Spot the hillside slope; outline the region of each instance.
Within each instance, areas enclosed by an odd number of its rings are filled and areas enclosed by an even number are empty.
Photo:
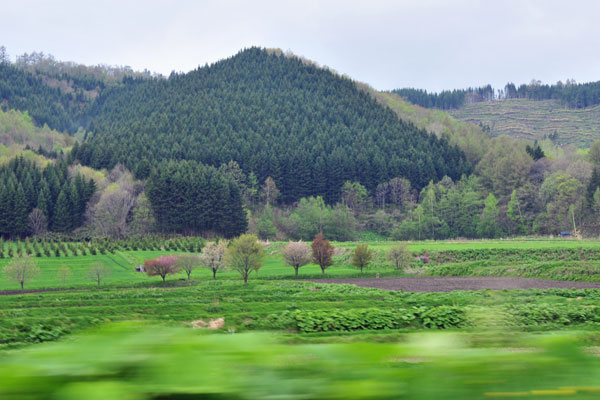
[[[484,102],[466,104],[459,109],[447,111],[452,115],[460,120],[489,126],[492,135],[496,136],[504,134],[515,137],[532,140],[548,137],[561,144],[573,144],[579,147],[586,147],[600,138],[600,106],[577,109],[567,108],[555,100],[539,100],[512,99],[504,101]]]
[[[27,147],[45,154],[57,153],[68,149],[77,141],[74,137],[52,130],[46,126],[40,127],[35,126],[33,121],[28,113],[24,113],[14,110],[2,111],[0,108],[0,164],[5,164],[12,158],[19,154],[24,155],[27,159],[36,158],[39,164],[45,164],[48,160],[41,155],[35,155],[31,150],[25,150]]]
[[[275,54],[253,47],[233,57],[185,74],[174,74],[166,80],[136,80],[129,84],[105,90],[91,109],[89,130],[94,134],[79,151],[78,159],[96,168],[109,167],[120,161],[133,169],[140,160],[191,159],[217,166],[235,159],[246,173],[254,172],[261,183],[267,176],[272,176],[281,190],[283,202],[291,202],[308,195],[324,195],[329,202],[339,199],[341,185],[347,180],[358,181],[372,191],[380,183],[397,176],[407,177],[416,188],[421,188],[431,180],[438,180],[447,175],[455,179],[472,169],[460,149],[413,125],[399,120],[394,113],[357,88],[353,81],[304,62],[298,58]]]
[[[487,143],[489,139],[489,135],[478,125],[471,123],[458,120],[445,111],[425,108],[411,103],[405,100],[395,93],[389,92],[379,92],[365,85],[360,85],[366,90],[382,104],[388,107],[394,111],[400,119],[411,122],[420,128],[435,134],[439,137],[445,136],[449,138],[450,144],[458,146],[465,154],[468,160],[472,165],[476,165],[483,156],[487,150]]]

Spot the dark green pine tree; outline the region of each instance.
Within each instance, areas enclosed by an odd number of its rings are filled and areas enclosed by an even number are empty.
[[[80,226],[83,218],[83,213],[80,208],[80,201],[78,189],[74,181],[69,184],[69,199],[72,206],[71,213],[71,229],[73,229]]]
[[[21,236],[25,234],[27,230],[27,225],[29,208],[28,206],[26,197],[22,185],[18,183],[15,190],[12,205],[13,203],[13,218],[14,218],[12,235],[17,236]]]
[[[241,194],[239,188],[235,183],[230,181],[226,183],[228,195],[228,199],[224,204],[225,208],[224,212],[225,216],[222,223],[221,230],[223,231],[223,235],[229,238],[238,236],[247,231],[247,214],[244,208]]]
[[[587,186],[586,193],[586,203],[587,207],[591,209],[593,205],[594,201],[593,197],[596,189],[600,187],[600,173],[598,172],[598,168],[594,168],[592,172],[591,178]]]
[[[10,235],[12,214],[11,216],[11,198],[10,187],[6,181],[0,181],[0,233],[4,236]]]
[[[87,182],[85,195],[86,203],[87,203],[95,193],[97,189],[96,183],[95,182],[93,178]]]
[[[44,180],[38,195],[36,207],[41,210],[46,217],[46,221],[51,221],[52,214],[51,199],[51,195],[48,186]]]
[[[151,173],[151,165],[149,161],[145,158],[142,158],[137,164],[135,168],[134,173],[136,179],[143,180],[147,179],[150,175]]]
[[[23,188],[27,202],[27,206],[30,210],[34,208],[37,202],[37,195],[36,191],[34,187],[33,180],[31,174],[27,174],[23,182]]]
[[[67,232],[71,230],[72,226],[72,216],[71,212],[72,208],[72,204],[70,200],[69,191],[67,188],[63,188],[60,192],[58,196],[54,211],[52,223],[52,230],[58,232]]]

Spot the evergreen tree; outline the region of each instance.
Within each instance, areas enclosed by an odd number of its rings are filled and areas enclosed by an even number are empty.
[[[14,220],[12,230],[13,235],[21,236],[25,234],[27,230],[27,223],[29,211],[28,203],[22,186],[20,183],[18,183],[15,190],[14,195],[12,202],[13,212],[12,212]]]
[[[46,217],[47,221],[51,221],[51,216],[52,216],[50,207],[51,203],[50,192],[47,184],[46,184],[44,180],[37,199],[37,204],[36,208],[40,209]]]
[[[61,190],[58,196],[56,204],[51,227],[53,231],[60,232],[68,232],[72,227],[72,216],[71,212],[72,208],[72,204],[70,200],[69,195],[67,190]]]

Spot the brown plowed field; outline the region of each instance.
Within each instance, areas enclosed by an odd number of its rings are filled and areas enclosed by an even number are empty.
[[[569,289],[600,288],[600,283],[579,282],[507,277],[392,277],[390,278],[370,278],[324,279],[310,280],[319,283],[336,283],[353,284],[358,286],[375,288],[387,290],[399,290],[413,292],[447,292],[457,290],[478,290],[491,289],[495,290],[510,289],[538,289],[561,288]]]

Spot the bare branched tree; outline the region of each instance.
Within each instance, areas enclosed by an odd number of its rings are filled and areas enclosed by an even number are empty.
[[[70,268],[66,265],[62,265],[59,269],[57,273],[57,275],[63,286],[65,285],[68,279],[72,276],[72,272]]]
[[[127,217],[131,209],[135,203],[135,197],[129,191],[113,190],[108,189],[102,195],[99,202],[94,207],[92,211],[92,222],[94,227],[104,236],[121,237],[125,234]]]
[[[176,267],[177,267],[185,272],[189,281],[193,270],[197,268],[201,261],[200,256],[198,255],[187,254],[177,255]]]
[[[93,281],[97,282],[98,288],[103,280],[107,278],[111,275],[111,270],[102,263],[100,262],[96,262],[90,266],[87,273],[87,277]]]
[[[28,225],[29,229],[33,236],[37,236],[42,235],[46,232],[47,228],[47,218],[40,209],[34,208],[30,213],[28,217]]]
[[[274,180],[269,176],[265,180],[262,193],[265,200],[265,205],[269,206],[273,205],[276,200],[279,196],[280,192],[276,185]]]

